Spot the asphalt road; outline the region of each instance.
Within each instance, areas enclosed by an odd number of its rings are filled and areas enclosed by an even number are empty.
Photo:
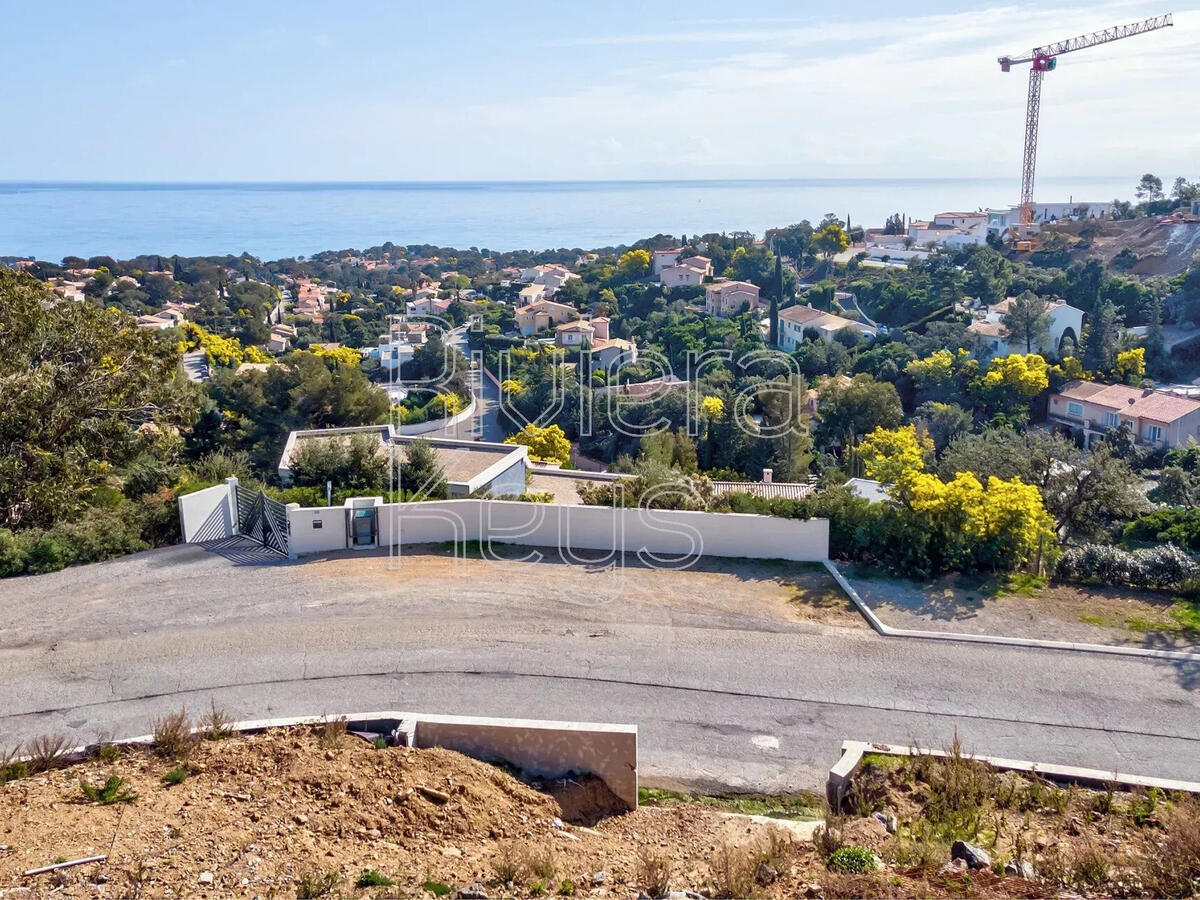
[[[636,723],[640,729],[643,779],[746,789],[819,788],[844,738],[945,746],[956,732],[974,752],[1200,780],[1200,667],[1057,651],[1039,651],[881,638],[866,629],[841,629],[723,611],[712,599],[695,612],[616,594],[594,603],[581,573],[564,568],[535,591],[515,572],[497,568],[496,578],[447,579],[445,586],[406,588],[404,569],[368,580],[355,565],[314,562],[263,564],[246,555],[184,545],[51,575],[0,581],[0,749],[42,733],[62,730],[79,742],[145,733],[152,717],[185,705],[197,712],[212,698],[241,718],[391,709]]]

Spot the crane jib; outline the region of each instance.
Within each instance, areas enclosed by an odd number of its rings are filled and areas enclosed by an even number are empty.
[[[1009,72],[1014,65],[1031,63],[1027,101],[1027,109],[1021,192],[1020,219],[1022,224],[1027,225],[1033,222],[1034,208],[1033,194],[1036,163],[1042,81],[1044,73],[1055,70],[1058,56],[1172,26],[1173,20],[1171,13],[1138,22],[1106,29],[1033,49],[1028,56],[1002,57],[998,59],[1002,72]]]

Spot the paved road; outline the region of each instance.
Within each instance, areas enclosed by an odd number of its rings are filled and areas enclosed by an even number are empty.
[[[483,374],[481,362],[472,373],[471,389],[475,398],[476,408],[472,416],[454,425],[429,433],[427,437],[502,442],[506,435],[499,421],[499,407],[500,399],[498,386]],[[448,345],[458,348],[469,360],[473,357],[467,339],[467,326],[460,326],[449,333]]]
[[[843,738],[946,745],[955,730],[977,752],[1183,778],[1200,779],[1200,667],[1070,653],[889,640],[862,629],[837,629],[706,608],[698,611],[665,607],[635,596],[595,603],[580,572],[563,571],[561,587],[532,589],[519,573],[498,571],[495,579],[454,579],[406,590],[404,569],[368,579],[356,564],[320,562],[261,564],[248,555],[183,545],[64,573],[0,582],[4,626],[0,637],[0,746],[10,746],[41,732],[65,731],[80,742],[146,732],[151,717],[184,704],[197,711],[212,697],[242,718],[384,708],[638,723],[641,730],[642,775],[653,780],[750,789],[819,788]]]

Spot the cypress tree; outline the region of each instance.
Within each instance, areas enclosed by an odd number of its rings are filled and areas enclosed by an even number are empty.
[[[779,306],[782,299],[783,289],[783,280],[781,258],[777,255],[775,259],[775,272],[770,301],[769,324],[769,345],[778,347],[779,331],[778,319],[779,315]]]

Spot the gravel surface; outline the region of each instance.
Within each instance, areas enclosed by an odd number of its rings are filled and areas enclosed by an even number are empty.
[[[1054,585],[1032,591],[1032,595],[1020,593],[998,593],[982,579],[947,576],[926,583],[852,571],[847,577],[864,600],[885,624],[896,628],[979,634],[1164,649],[1200,651],[1200,637],[1194,633],[1172,633],[1177,626],[1169,613],[1173,600],[1169,595],[1155,592],[1067,585]]]
[[[945,747],[956,731],[974,752],[1181,778],[1200,777],[1200,665],[1093,656],[1088,654],[884,639],[870,630],[797,620],[778,572],[752,562],[701,572],[612,571],[590,564],[468,562],[459,570],[442,557],[409,558],[393,569],[385,555],[345,553],[298,562],[265,564],[251,552],[180,546],[44,576],[5,580],[0,587],[5,616],[0,638],[0,745],[11,746],[43,732],[62,731],[78,743],[146,733],[151,719],[184,704],[197,711],[214,699],[241,719],[382,709],[637,723],[642,777],[655,782],[753,790],[819,789],[845,738]]]

